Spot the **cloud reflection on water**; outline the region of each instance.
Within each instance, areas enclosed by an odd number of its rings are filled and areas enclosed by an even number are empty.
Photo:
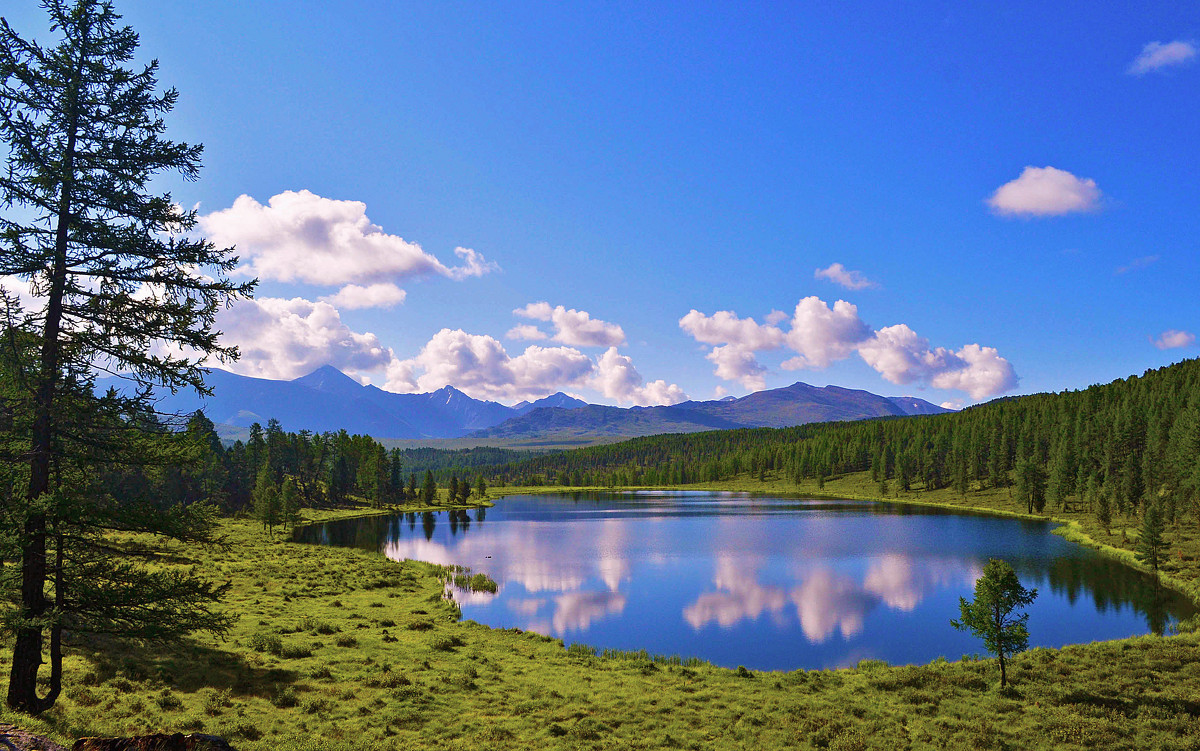
[[[781,618],[788,605],[793,605],[803,634],[812,643],[823,643],[837,631],[846,640],[861,633],[867,614],[881,604],[895,610],[911,611],[931,590],[957,582],[973,582],[978,574],[978,564],[967,560],[941,559],[921,560],[897,554],[891,554],[871,560],[862,582],[827,565],[819,564],[795,575],[799,581],[790,588],[761,583],[762,560],[719,556],[713,583],[720,591],[703,593],[683,609],[683,617],[696,631],[712,623],[727,629],[745,620],[756,620],[765,613]]]

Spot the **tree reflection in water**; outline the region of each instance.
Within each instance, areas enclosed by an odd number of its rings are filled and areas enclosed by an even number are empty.
[[[498,627],[518,627],[607,647],[694,655],[723,664],[786,669],[838,664],[850,655],[910,663],[977,651],[977,644],[948,626],[960,596],[969,596],[983,563],[991,556],[1008,560],[1025,584],[1043,592],[1031,610],[1031,645],[1050,646],[1164,630],[1195,612],[1189,600],[1170,590],[1156,588],[1149,576],[1050,534],[1050,525],[928,509],[848,501],[753,498],[745,495],[677,492],[642,495],[579,493],[572,495],[504,498],[493,508],[422,513],[419,531],[415,515],[363,518],[302,528],[295,533],[299,541],[372,549],[393,557],[463,565],[491,576],[499,585],[498,593],[455,593],[466,617]]]

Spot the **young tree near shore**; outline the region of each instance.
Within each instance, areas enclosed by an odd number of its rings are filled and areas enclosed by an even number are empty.
[[[163,116],[176,103],[176,91],[155,94],[157,65],[127,69],[139,42],[136,32],[120,25],[111,3],[99,0],[45,0],[51,31],[62,40],[49,49],[22,38],[0,18],[0,137],[7,153],[0,183],[0,274],[27,283],[36,302],[23,311],[6,295],[9,411],[27,416],[24,428],[13,422],[13,442],[25,441],[20,463],[6,463],[13,490],[3,498],[6,521],[19,532],[4,556],[18,564],[3,567],[3,590],[12,607],[4,611],[3,627],[15,636],[7,701],[14,710],[37,714],[53,706],[61,689],[62,632],[106,632],[139,637],[168,637],[196,629],[222,630],[227,621],[210,608],[221,589],[178,571],[144,569],[117,555],[103,537],[106,530],[150,531],[185,540],[211,540],[211,515],[199,504],[187,509],[168,508],[158,499],[119,498],[97,478],[102,468],[184,461],[184,452],[162,452],[173,440],[139,440],[131,434],[156,422],[144,419],[149,387],[204,389],[202,361],[236,359],[236,349],[219,345],[213,319],[221,307],[252,292],[253,284],[234,284],[226,276],[238,261],[231,252],[189,235],[197,216],[179,207],[169,194],[151,195],[146,186],[158,172],[175,172],[194,180],[200,165],[201,147],[165,140]],[[93,396],[96,369],[121,374],[135,384],[132,396]],[[37,695],[46,632],[50,633],[48,694]]]
[[[1025,590],[1008,562],[992,558],[986,565],[982,575],[976,582],[973,602],[960,597],[961,620],[952,620],[951,624],[958,630],[969,630],[984,641],[986,648],[998,657],[1001,671],[1001,688],[1007,685],[1006,657],[1028,648],[1027,613],[1014,612],[1019,608],[1027,606],[1036,598],[1037,590]]]

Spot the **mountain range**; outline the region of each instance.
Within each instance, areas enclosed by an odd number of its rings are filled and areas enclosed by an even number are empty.
[[[815,387],[803,383],[715,401],[689,401],[670,406],[623,408],[590,404],[562,393],[511,406],[475,399],[449,385],[424,394],[399,394],[364,385],[331,366],[325,366],[291,381],[259,379],[213,369],[206,380],[214,395],[201,399],[191,392],[164,395],[156,402],[158,411],[185,414],[201,408],[225,435],[237,435],[254,423],[277,419],[284,430],[322,432],[342,429],[383,439],[468,439],[518,441],[566,439],[573,443],[644,435],[750,427],[782,427],[805,423],[946,412],[947,410],[915,397],[882,397],[866,391],[831,386]]]

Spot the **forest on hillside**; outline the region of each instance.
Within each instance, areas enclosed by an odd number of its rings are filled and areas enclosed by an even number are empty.
[[[648,437],[532,458],[494,468],[495,479],[513,484],[583,486],[676,485],[727,479],[740,474],[779,473],[793,479],[819,479],[868,470],[883,491],[955,488],[964,495],[976,489],[1007,486],[1033,510],[1077,505],[1131,515],[1151,502],[1159,503],[1168,522],[1190,512],[1200,519],[1200,360],[1192,359],[1117,381],[1080,390],[1001,399],[951,414],[807,425],[782,429],[751,429]]]

